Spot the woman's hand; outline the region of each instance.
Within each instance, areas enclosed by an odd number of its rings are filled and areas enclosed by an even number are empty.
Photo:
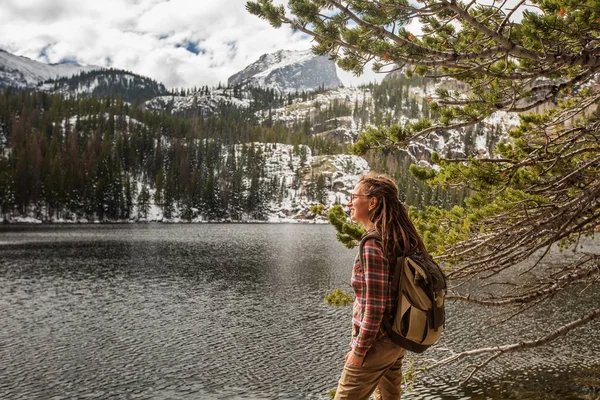
[[[345,356],[345,360],[347,365],[356,366],[360,367],[362,365],[364,357],[360,357],[356,355],[353,351],[349,351]]]

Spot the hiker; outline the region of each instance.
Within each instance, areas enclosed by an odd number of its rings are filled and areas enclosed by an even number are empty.
[[[372,393],[378,399],[386,400],[399,399],[402,379],[401,362],[406,350],[390,340],[386,321],[391,318],[390,314],[397,300],[391,289],[389,260],[414,252],[426,252],[423,242],[410,219],[406,208],[398,199],[398,189],[394,181],[387,175],[371,173],[361,176],[348,204],[352,220],[363,225],[366,231],[363,237],[375,230],[381,237],[381,241],[370,238],[365,241],[362,251],[362,264],[357,256],[352,271],[351,283],[355,294],[352,316],[352,334],[351,349],[345,357],[345,364],[334,399],[367,400]]]

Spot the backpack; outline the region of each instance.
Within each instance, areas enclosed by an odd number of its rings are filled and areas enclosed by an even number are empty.
[[[417,353],[422,353],[439,339],[442,333],[445,321],[444,297],[446,293],[446,278],[438,264],[429,257],[416,253],[405,256],[400,256],[390,263],[391,288],[397,300],[389,317],[384,316],[383,323],[387,329],[389,337],[393,342],[410,351]],[[381,236],[376,232],[371,232],[361,240],[359,248],[359,259],[362,267],[362,257],[364,244],[369,238],[374,238],[381,243]]]

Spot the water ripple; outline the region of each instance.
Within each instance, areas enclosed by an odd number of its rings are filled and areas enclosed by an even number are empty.
[[[330,226],[274,225],[139,225],[133,226],[35,227],[4,232],[0,268],[0,398],[15,399],[129,398],[152,399],[192,398],[211,399],[325,399],[327,391],[336,386],[350,334],[350,309],[329,307],[321,300],[334,287],[348,288],[349,268],[355,253],[338,244]],[[508,399],[510,391],[503,382],[516,382],[519,395],[549,394],[538,385],[554,380],[573,367],[571,380],[551,386],[557,400],[566,392],[587,395],[598,388],[600,346],[591,325],[557,344],[495,363],[482,377],[467,388],[460,388],[446,375],[429,375],[419,380],[403,399]],[[447,332],[437,350],[432,350],[429,356],[446,355],[449,349],[458,351],[485,343],[482,333],[491,334],[485,322],[493,315],[466,305],[450,304]],[[567,292],[556,300],[557,307],[516,318],[508,327],[491,331],[498,343],[553,327],[549,321],[560,319],[570,307]],[[596,287],[585,294],[591,303],[598,300]]]

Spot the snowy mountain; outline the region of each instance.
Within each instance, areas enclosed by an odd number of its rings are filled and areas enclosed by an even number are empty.
[[[317,89],[321,87],[328,88],[338,87],[342,84],[337,75],[334,62],[330,60],[325,56],[316,56],[311,50],[299,51],[280,50],[275,53],[262,55],[259,60],[251,64],[243,70],[231,76],[228,80],[228,86],[251,85],[266,88],[272,88],[282,93],[286,93],[298,91],[308,91]]]
[[[61,77],[69,77],[84,71],[89,71],[102,68],[94,66],[85,66],[78,64],[71,63],[51,64],[46,64],[32,60],[28,58],[14,55],[0,49],[0,87],[16,87],[29,88],[34,87],[40,82]]]

